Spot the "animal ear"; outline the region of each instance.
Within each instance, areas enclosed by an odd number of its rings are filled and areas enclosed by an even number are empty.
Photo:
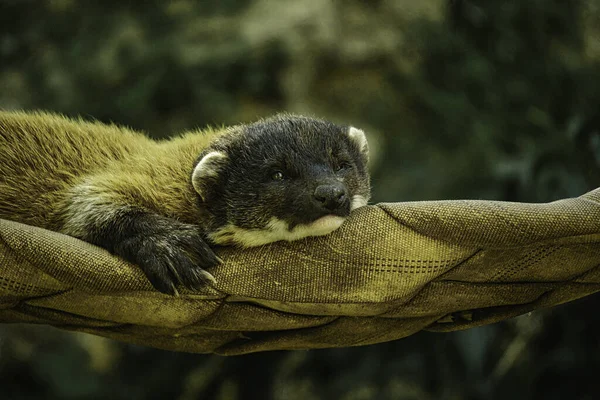
[[[364,132],[360,129],[351,126],[348,130],[348,136],[351,140],[358,148],[363,156],[368,160],[369,149],[367,140]]]
[[[209,184],[217,179],[220,172],[226,164],[228,157],[223,151],[211,151],[202,157],[196,165],[192,174],[192,184],[194,188],[203,200],[205,200],[207,189]]]

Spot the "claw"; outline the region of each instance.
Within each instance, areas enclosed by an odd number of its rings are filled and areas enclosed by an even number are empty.
[[[198,270],[200,271],[196,271],[201,277],[201,279],[211,282],[212,284],[216,284],[217,282],[213,275],[208,272],[204,270]]]
[[[174,276],[180,284],[183,282],[183,281],[179,273],[173,264],[171,260],[167,259],[165,262],[169,270]],[[174,284],[172,283],[171,284],[174,288]]]
[[[171,282],[171,287],[173,292],[170,294],[173,295],[175,297],[180,297],[179,291],[177,289],[174,283]]]

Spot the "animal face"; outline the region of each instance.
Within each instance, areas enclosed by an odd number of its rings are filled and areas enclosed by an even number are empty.
[[[280,240],[294,240],[309,236],[325,235],[339,227],[351,211],[366,204],[370,196],[367,166],[368,146],[364,133],[358,129],[300,116],[282,115],[273,118],[238,127],[218,140],[203,153],[193,173],[192,182],[212,218],[209,238],[217,244],[238,244],[244,246],[254,246]]]

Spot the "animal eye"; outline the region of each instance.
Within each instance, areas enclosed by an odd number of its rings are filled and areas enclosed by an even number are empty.
[[[284,176],[282,172],[280,171],[276,171],[271,175],[271,179],[277,181],[283,180],[284,178]]]
[[[342,161],[336,165],[335,170],[337,172],[339,172],[343,170],[347,170],[351,168],[352,166],[349,162],[345,161]]]

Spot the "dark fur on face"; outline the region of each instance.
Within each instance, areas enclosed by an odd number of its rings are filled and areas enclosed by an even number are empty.
[[[301,237],[325,234],[336,228],[353,209],[366,204],[369,197],[369,179],[367,169],[368,148],[363,133],[355,128],[337,125],[326,121],[284,114],[273,118],[234,128],[202,154],[199,163],[208,155],[223,155],[207,169],[212,172],[199,186],[203,205],[211,215],[209,231],[214,232],[210,237],[216,243],[234,243],[250,246],[277,240],[293,240]],[[322,219],[317,226],[310,225]],[[321,219],[329,216],[338,218]]]

